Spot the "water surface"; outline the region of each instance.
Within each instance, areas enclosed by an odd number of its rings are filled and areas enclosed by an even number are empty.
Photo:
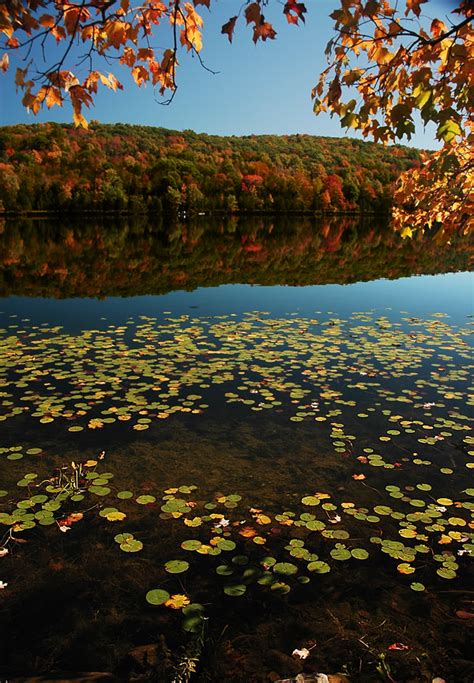
[[[468,628],[474,612],[469,586],[473,548],[472,277],[469,272],[472,243],[458,236],[403,241],[386,227],[342,219],[319,222],[303,219],[200,222],[166,227],[112,220],[100,222],[25,222],[6,225],[2,235],[0,325],[2,490],[0,520],[5,531],[0,579],[8,584],[2,592],[2,673],[11,677],[51,671],[103,670],[127,680],[176,680],[196,664],[195,680],[264,681],[307,672],[345,673],[353,680],[430,680],[437,675],[449,681],[472,680]],[[290,657],[294,647],[311,649],[307,660]]]

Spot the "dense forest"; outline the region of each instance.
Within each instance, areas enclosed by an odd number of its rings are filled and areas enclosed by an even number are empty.
[[[195,212],[354,212],[386,212],[390,207],[393,183],[402,171],[418,164],[419,154],[417,150],[397,145],[388,147],[353,139],[318,137],[309,135],[224,137],[123,124],[105,125],[93,123],[88,131],[68,125],[49,123],[36,125],[19,125],[0,128],[0,211],[120,211],[162,213]]]
[[[470,269],[474,257],[474,245],[467,238],[453,233],[448,237],[442,233],[427,238],[422,235],[404,241],[387,223],[371,216],[359,221],[354,217],[266,217],[262,216],[201,218],[179,221],[143,216],[126,217],[100,216],[90,219],[50,220],[27,218],[0,223],[0,296],[16,295],[55,298],[121,296],[165,293],[169,291],[234,283],[306,285],[334,283],[342,284],[384,278],[395,278],[418,274],[431,274]],[[444,249],[442,262],[438,255]]]

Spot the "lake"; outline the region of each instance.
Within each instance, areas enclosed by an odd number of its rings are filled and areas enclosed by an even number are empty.
[[[86,680],[223,681],[261,682],[333,674],[332,681],[472,681],[474,512],[473,356],[473,241],[465,236],[440,234],[403,240],[377,219],[292,217],[207,218],[171,223],[158,219],[104,216],[100,218],[51,220],[23,219],[4,223],[0,232],[0,459],[0,562],[1,640],[0,677],[17,681],[44,674],[46,680],[75,680],[79,672],[103,672]]]

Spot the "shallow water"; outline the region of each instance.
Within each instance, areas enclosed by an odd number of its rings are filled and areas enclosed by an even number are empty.
[[[473,680],[469,628],[474,616],[472,585],[473,521],[472,277],[467,270],[473,245],[464,237],[404,243],[386,229],[345,221],[316,224],[306,220],[278,223],[255,221],[174,226],[154,236],[148,226],[24,224],[7,225],[3,233],[2,298],[0,305],[1,477],[0,520],[5,532],[0,568],[3,635],[0,674],[10,678],[55,671],[107,671],[124,680],[184,680],[194,666],[193,681],[266,681],[306,672],[346,673],[353,680]],[[290,656],[294,648],[311,650],[306,660]],[[181,281],[195,291],[171,291]]]

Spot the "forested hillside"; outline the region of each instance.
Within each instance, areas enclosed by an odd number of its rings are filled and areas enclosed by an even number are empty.
[[[307,135],[223,137],[195,133],[191,131],[178,132],[159,128],[118,124],[110,125],[92,124],[89,130],[75,129],[70,125],[49,124],[21,125],[0,128],[0,206],[9,211],[51,210],[72,211],[109,210],[164,212],[224,211],[228,212],[285,211],[387,211],[390,206],[393,182],[402,171],[418,163],[419,151],[401,146],[386,147],[352,139],[316,137]]]

